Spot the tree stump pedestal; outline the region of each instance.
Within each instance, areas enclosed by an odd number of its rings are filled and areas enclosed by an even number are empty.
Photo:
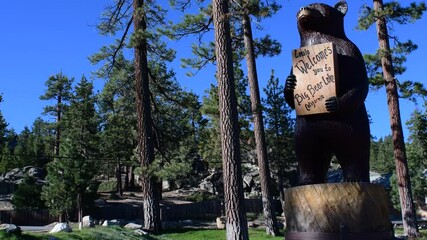
[[[394,238],[391,223],[389,220],[387,197],[385,190],[381,185],[366,183],[329,183],[325,184],[316,184],[296,187],[286,190],[285,195],[286,240],[377,240],[389,240]]]

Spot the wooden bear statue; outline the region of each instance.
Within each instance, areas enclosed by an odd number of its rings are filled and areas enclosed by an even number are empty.
[[[346,1],[340,1],[334,7],[318,3],[301,8],[297,15],[297,23],[302,47],[332,42],[335,46],[337,57],[338,78],[336,88],[337,97],[329,97],[325,102],[327,113],[297,116],[296,120],[294,141],[296,154],[298,160],[300,173],[299,180],[300,185],[312,184],[325,182],[331,159],[334,153],[343,171],[344,181],[359,182],[369,182],[370,133],[369,122],[364,102],[368,92],[368,80],[364,60],[357,46],[346,37],[344,30],[344,17],[348,8]],[[286,102],[294,109],[294,89],[299,80],[292,74],[286,79],[285,90]]]

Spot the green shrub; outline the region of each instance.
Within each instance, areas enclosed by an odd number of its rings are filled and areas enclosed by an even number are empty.
[[[23,179],[23,183],[19,184],[17,190],[13,194],[12,201],[12,205],[13,203],[15,209],[20,210],[25,210],[40,209],[45,208],[44,202],[41,200],[41,196],[42,186],[36,183],[36,178],[26,175]]]

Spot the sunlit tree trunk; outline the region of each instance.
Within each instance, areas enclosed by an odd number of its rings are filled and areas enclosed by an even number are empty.
[[[143,8],[144,4],[144,0],[133,0],[134,11],[133,16],[135,36],[138,40],[134,47],[135,57],[134,61],[135,71],[135,92],[136,102],[137,124],[137,157],[140,162],[142,170],[146,170],[154,160],[154,149],[152,129],[151,107],[150,102],[148,69],[147,52],[147,42],[143,34],[147,29],[146,17]],[[156,188],[156,182],[154,177],[146,173],[141,174],[142,192],[142,197],[144,217],[144,228],[157,233],[161,229],[159,200],[157,199]]]
[[[250,90],[251,107],[254,126],[254,132],[256,147],[256,151],[259,169],[259,173],[261,186],[263,211],[265,219],[266,229],[266,233],[275,236],[279,233],[277,225],[277,221],[274,208],[272,192],[270,183],[271,181],[269,163],[267,157],[267,153],[265,135],[262,111],[256,65],[254,45],[252,32],[250,18],[246,13],[242,17],[242,24],[244,32],[244,42],[246,53],[246,63],[248,71],[248,79]]]
[[[416,219],[415,208],[413,201],[408,167],[405,146],[401,121],[397,85],[393,70],[393,66],[389,42],[387,27],[385,18],[378,18],[376,22],[377,32],[380,49],[383,53],[381,61],[385,83],[390,120],[393,141],[394,151],[394,155],[396,167],[397,181],[399,192],[404,230],[405,235],[412,237],[416,237],[419,236]],[[378,12],[383,9],[383,4],[382,0],[374,0],[374,10]]]
[[[220,117],[221,143],[223,164],[224,188],[224,200],[226,220],[226,236],[228,240],[244,240],[248,239],[248,229],[244,205],[243,184],[241,165],[238,119],[237,110],[237,101],[234,82],[234,75],[231,43],[229,19],[228,0],[213,0],[213,18],[215,33],[215,51],[217,62],[217,73]]]

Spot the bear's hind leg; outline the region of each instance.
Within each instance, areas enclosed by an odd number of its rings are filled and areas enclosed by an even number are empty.
[[[369,144],[366,148],[366,146],[356,149],[344,151],[340,154],[337,154],[337,158],[341,166],[343,173],[343,181],[348,182],[370,182],[369,173],[369,157],[370,155]]]
[[[327,182],[327,173],[332,155],[332,153],[327,152],[322,149],[315,149],[307,150],[311,148],[305,148],[305,150],[297,151],[297,156],[299,167],[299,176],[298,185],[305,185],[323,183]]]

